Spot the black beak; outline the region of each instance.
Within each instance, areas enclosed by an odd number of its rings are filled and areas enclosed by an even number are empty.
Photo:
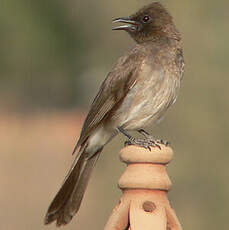
[[[138,30],[138,29],[140,25],[139,23],[126,17],[121,17],[123,18],[118,18],[113,20],[112,22],[115,23],[119,22],[122,23],[127,23],[124,25],[117,26],[112,28],[112,30],[134,30],[134,31]]]

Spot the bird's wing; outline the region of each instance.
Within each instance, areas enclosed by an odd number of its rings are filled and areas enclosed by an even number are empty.
[[[143,61],[143,55],[139,52],[132,50],[128,55],[121,57],[113,68],[111,72],[109,72],[106,78],[103,82],[98,93],[95,98],[92,104],[83,126],[80,137],[74,151],[81,145],[83,144],[90,134],[97,126],[106,115],[111,111],[113,107],[118,105],[122,100],[128,92],[130,88],[134,86],[139,70],[141,69],[141,65]]]

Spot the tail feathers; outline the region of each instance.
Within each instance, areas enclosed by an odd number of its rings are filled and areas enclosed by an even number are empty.
[[[102,149],[90,158],[86,158],[85,153],[83,148],[78,158],[76,158],[69,173],[68,174],[62,186],[49,207],[47,213],[45,217],[45,224],[48,224],[56,220],[57,227],[58,226],[64,225],[70,222],[72,218],[76,213],[79,209],[85,191],[92,171]]]

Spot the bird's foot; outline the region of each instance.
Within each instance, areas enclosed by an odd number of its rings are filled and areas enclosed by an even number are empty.
[[[160,139],[156,140],[155,140],[153,136],[152,136],[146,131],[142,129],[141,129],[137,131],[139,132],[139,133],[143,135],[146,139],[148,139],[153,142],[157,144],[168,146],[171,144],[168,142],[168,141]]]
[[[149,149],[151,152],[151,147],[159,147],[157,148],[161,149],[160,145],[155,141],[154,140],[146,139],[138,139],[131,137],[133,138],[129,138],[129,140],[125,142],[125,146],[130,145],[137,145],[146,149]]]
[[[125,146],[128,145],[137,145],[150,150],[151,152],[151,147],[156,147],[160,149],[161,149],[161,146],[159,145],[163,144],[165,145],[168,143],[161,140],[156,141],[151,135],[142,129],[137,131],[142,134],[145,138],[143,139],[138,138],[138,139],[131,136],[126,130],[121,127],[118,127],[119,132],[120,132],[125,135],[128,139],[129,140],[125,142]]]

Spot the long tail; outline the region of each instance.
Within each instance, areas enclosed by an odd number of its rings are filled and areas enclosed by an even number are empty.
[[[101,149],[95,154],[90,158],[86,158],[85,147],[82,147],[79,152],[78,156],[75,160],[62,186],[50,205],[46,214],[44,224],[48,224],[56,220],[56,225],[59,226],[64,225],[70,222],[72,218],[78,211],[85,191],[92,171],[99,156],[102,149]]]

